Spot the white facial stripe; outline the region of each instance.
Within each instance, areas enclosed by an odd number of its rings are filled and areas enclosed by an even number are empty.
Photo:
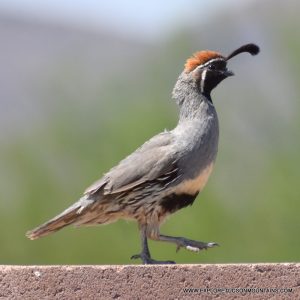
[[[208,61],[204,64],[200,66],[204,67],[212,63],[212,62],[219,61],[224,61],[224,59],[220,58],[214,58],[216,59],[212,59]]]
[[[204,91],[204,86],[207,70],[206,68],[205,71],[204,69],[201,75],[201,83],[200,85],[201,93],[205,92]]]
[[[224,59],[222,58],[214,58],[216,59],[212,59],[203,64],[198,66],[198,68],[202,68],[207,66],[213,62],[218,61],[224,61]]]

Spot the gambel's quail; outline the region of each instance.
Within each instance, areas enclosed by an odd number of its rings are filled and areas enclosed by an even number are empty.
[[[217,114],[211,98],[211,92],[222,80],[234,74],[225,67],[229,59],[245,51],[255,56],[260,50],[255,44],[247,44],[232,52],[229,56],[225,57],[214,51],[203,51],[197,52],[187,60],[185,66],[176,83],[172,95],[179,106],[180,112],[179,121],[176,127],[170,131],[165,131],[153,137],[88,188],[79,200],[60,214],[46,223],[27,233],[27,237],[33,240],[57,231],[66,226],[72,224],[77,226],[105,224],[113,222],[119,219],[132,219],[137,221],[140,232],[142,250],[140,254],[132,256],[132,258],[140,258],[144,264],[154,264],[175,263],[172,261],[158,261],[151,258],[147,242],[148,238],[159,241],[174,243],[179,250],[181,247],[194,251],[215,247],[217,243],[196,241],[180,237],[173,237],[160,234],[159,227],[167,216],[186,206],[191,205],[199,193],[204,187],[213,169],[217,153],[219,132]]]

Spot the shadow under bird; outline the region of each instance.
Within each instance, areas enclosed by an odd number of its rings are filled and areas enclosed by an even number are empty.
[[[186,206],[191,205],[199,193],[204,187],[212,171],[217,154],[219,133],[218,117],[211,98],[211,91],[224,79],[234,74],[227,69],[227,61],[238,54],[245,52],[255,55],[259,53],[259,47],[254,44],[245,44],[226,57],[215,51],[203,51],[197,52],[187,60],[183,71],[176,82],[172,95],[180,109],[179,122],[173,130],[160,133],[152,138],[114,167],[85,191],[83,196],[75,203],[60,214],[49,221],[26,234],[32,240],[45,236],[71,224],[76,226],[104,224],[113,222],[119,219],[132,219],[137,221],[140,233],[142,250],[139,254],[132,256],[133,259],[141,259],[144,264],[156,264],[175,263],[172,261],[159,261],[151,258],[147,240],[148,238],[159,241],[174,243],[178,250],[182,247],[192,251],[198,251],[216,246],[218,243],[196,241],[182,237],[174,237],[160,234],[159,227],[167,216]]]

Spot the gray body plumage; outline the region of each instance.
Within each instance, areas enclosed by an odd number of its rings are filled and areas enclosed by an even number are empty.
[[[159,235],[159,225],[169,214],[184,206],[191,204],[205,184],[211,171],[217,153],[219,132],[217,115],[210,98],[198,93],[198,86],[183,72],[180,76],[173,91],[173,97],[177,102],[180,108],[180,116],[178,124],[173,130],[160,133],[152,138],[112,169],[85,191],[84,196],[76,203],[56,217],[28,234],[30,238],[40,237],[70,224],[79,225],[91,225],[109,223],[121,218],[130,219],[136,219],[140,225],[146,226],[148,234],[153,237]],[[197,182],[193,183],[209,166],[210,170]],[[170,195],[174,197],[168,201],[168,205],[163,205]]]

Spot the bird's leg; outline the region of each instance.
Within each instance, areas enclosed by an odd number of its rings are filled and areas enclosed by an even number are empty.
[[[149,250],[145,226],[143,226],[140,228],[141,240],[142,250],[140,254],[134,255],[130,258],[133,259],[138,259],[140,258],[142,260],[143,264],[173,264],[176,262],[172,261],[158,261],[151,258],[150,252]]]
[[[177,251],[182,247],[187,249],[188,250],[192,251],[197,252],[201,250],[211,248],[215,246],[219,246],[217,243],[213,242],[207,242],[209,243],[199,241],[191,240],[186,238],[180,237],[175,237],[163,235],[159,235],[158,240],[161,241],[173,243],[177,245]]]

